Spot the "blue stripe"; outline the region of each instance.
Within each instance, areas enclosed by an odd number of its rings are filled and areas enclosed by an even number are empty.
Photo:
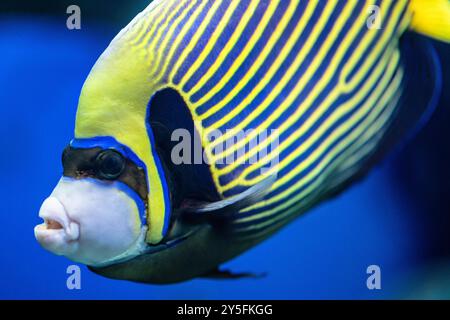
[[[121,153],[125,157],[129,158],[131,160],[140,167],[144,168],[147,173],[147,169],[145,164],[128,146],[124,145],[119,142],[114,138],[109,136],[100,136],[96,137],[83,139],[74,139],[70,142],[70,146],[74,148],[79,148],[86,149],[98,147],[105,149],[113,149]]]
[[[182,40],[179,44],[175,51],[175,53],[172,58],[167,69],[168,71],[172,71],[175,65],[179,60],[181,55],[184,51],[186,47],[191,41],[203,20],[205,19],[214,1],[210,0],[205,6],[197,17],[192,26],[187,32]],[[187,58],[180,67],[172,80],[173,84],[177,84],[180,82],[183,75],[186,70],[186,63],[190,63]],[[183,28],[187,28],[185,25],[186,21],[192,17],[192,15],[188,14],[184,22],[180,23],[176,36],[178,37]],[[196,6],[191,12],[197,11],[198,9]],[[166,78],[165,80],[167,81],[171,80]]]
[[[209,92],[214,86],[216,86],[223,77],[223,76],[229,69],[240,54],[250,38],[252,37],[265,12],[266,12],[268,4],[267,1],[262,1],[258,5],[254,13],[239,39],[230,52],[226,58],[212,77],[208,80],[206,84],[195,93],[191,96],[190,100],[193,104],[196,102]],[[208,108],[203,109],[205,110],[200,110],[201,113],[206,112]]]
[[[201,122],[204,127],[210,127],[237,107],[259,83],[273,64],[283,48],[304,12],[307,2],[302,2],[287,25],[286,28],[279,38],[261,66],[244,87],[226,106]],[[227,128],[232,128],[242,120],[254,111],[269,94],[292,65],[292,62],[298,54],[298,50],[302,47],[305,33],[303,33],[303,37],[297,40],[295,45],[291,50],[288,56],[280,65],[277,69],[277,71],[270,81],[265,86],[263,90],[243,109],[239,112],[239,116],[232,119],[227,123],[218,128],[222,132]],[[237,73],[240,78],[235,80],[238,81],[243,77],[242,70],[246,73],[254,62],[248,61],[243,65],[247,66],[240,69]],[[196,109],[202,114],[205,107],[209,108],[213,104],[218,103],[215,98]],[[254,47],[257,49],[250,54],[249,59],[255,54],[259,55],[263,48],[259,43]],[[269,24],[268,33],[262,36],[268,40],[271,36],[275,26]],[[278,23],[285,11],[277,12],[274,15]],[[309,32],[313,25],[311,22],[305,32]],[[270,113],[274,110],[267,107],[266,111]],[[317,10],[314,14],[319,15],[321,10]],[[257,128],[255,126],[250,128]],[[224,97],[218,97],[219,99]]]
[[[146,124],[147,132],[150,142],[152,155],[158,172],[159,179],[161,183],[163,189],[164,203],[165,210],[164,211],[164,223],[162,233],[162,237],[164,237],[168,230],[170,223],[171,210],[170,191],[168,187],[167,182],[163,168],[158,154],[157,154],[155,141],[153,132],[151,128],[150,121],[150,115],[151,117],[150,111],[152,100],[154,96],[152,96],[148,104],[146,114]],[[150,197],[151,195],[151,189],[150,191]]]
[[[258,219],[251,221],[243,223],[239,223],[238,228],[244,228],[256,224],[262,223],[269,220],[273,219],[278,215],[300,204],[306,202],[302,198],[299,202],[282,211],[277,214]],[[274,209],[284,202],[285,200],[281,199],[271,204],[261,208],[255,209],[237,216],[237,218],[247,217],[255,215],[263,212],[269,210]],[[313,179],[296,191],[296,195],[300,193],[314,183],[318,178],[323,177],[325,171],[328,170],[328,167],[324,167],[320,172],[315,179]],[[302,177],[316,165],[322,160],[318,159],[309,169],[304,172],[299,173],[292,181],[300,181]],[[286,185],[274,192],[270,193],[265,197],[269,199],[286,190],[291,185]],[[331,163],[333,163],[346,152],[353,146],[350,144],[333,157]],[[388,106],[387,105],[383,107],[382,112],[374,119],[372,123],[377,122],[386,110]],[[280,177],[289,172],[289,168],[286,168],[280,172]],[[313,194],[324,191],[319,188],[313,191]],[[374,138],[372,138],[366,143],[370,143]],[[354,125],[350,130],[350,133],[355,127]],[[328,184],[324,181],[323,185],[325,186]]]
[[[280,143],[285,140],[295,132],[321,103],[335,86],[338,80],[339,70],[329,84],[324,89],[317,98],[314,105],[304,113],[300,119],[299,119],[279,137]],[[314,124],[310,129],[287,150],[280,155],[280,159],[287,157],[293,150],[304,142],[328,117],[335,110],[342,104],[353,96],[351,94],[340,96],[333,104]],[[295,100],[291,107],[290,107],[269,127],[274,128],[279,127],[292,113],[296,111],[301,103],[311,92],[311,88],[315,85],[316,81],[311,81]],[[366,31],[362,30],[355,39],[344,57],[343,66],[347,62],[354,50],[353,49],[358,45]],[[250,128],[258,126],[260,121],[267,118],[273,110],[276,99],[273,104],[247,126]],[[222,185],[228,183],[233,180],[236,175],[243,170],[245,165],[238,167],[228,174],[219,178]],[[368,46],[367,52],[372,49],[381,35],[377,35],[373,42]],[[382,57],[378,57],[368,74],[371,75]],[[326,62],[323,67],[319,68],[317,79],[324,72],[328,64]],[[259,174],[259,169],[250,173],[246,179],[251,179]],[[356,15],[354,15],[346,25],[343,30],[348,30],[353,22]],[[354,92],[357,92],[362,85],[366,82],[367,77],[357,84]],[[348,114],[335,124],[335,127],[340,124],[348,118],[351,114]],[[248,143],[237,152],[240,152],[249,150],[250,144]],[[326,59],[330,60],[335,49],[332,49]],[[303,153],[306,157],[317,144],[310,149],[310,152]],[[322,137],[327,137],[330,131],[329,129]],[[226,165],[219,165],[218,168],[226,167]],[[340,43],[338,38],[334,46]],[[283,95],[280,95],[277,99],[283,99]],[[297,73],[294,79],[301,76]],[[317,142],[321,143],[323,138]],[[302,67],[299,71],[303,69],[303,65]]]
[[[144,169],[146,175],[147,177],[147,168],[144,162],[128,147],[118,142],[115,138],[107,136],[101,136],[99,137],[90,138],[84,139],[74,139],[70,142],[70,146],[77,149],[88,149],[92,148],[113,149],[120,153],[125,157],[131,160],[138,166]],[[140,211],[140,213],[142,209],[143,215],[141,214],[143,224],[147,224],[146,218],[144,201],[135,193],[132,189],[125,185],[129,190],[128,192],[125,187],[121,187],[121,190],[125,192],[132,198],[136,201],[137,204]]]
[[[115,181],[106,183],[99,180],[95,178],[88,177],[83,179],[100,186],[105,187],[105,185],[110,186],[119,190],[123,192],[132,199],[133,199],[137,206],[142,225],[146,225],[146,220],[145,203],[141,198],[134,190],[124,183],[120,181]],[[77,181],[79,180],[71,177],[63,176],[64,180],[73,181]]]
[[[260,59],[260,55],[273,33],[273,32],[278,25],[280,20],[286,12],[288,5],[288,1],[282,1],[276,9],[263,33],[246,58],[241,66],[232,76],[227,82],[227,84],[216,94],[206,102],[197,108],[197,113],[201,115],[226,97],[246,75],[251,67],[256,63],[257,59]],[[223,117],[223,112],[227,113],[232,109],[232,105],[217,112],[211,117],[203,121],[203,127],[210,127],[215,122]],[[258,80],[260,78],[253,78]]]
[[[173,45],[175,41],[179,36],[188,20],[190,19],[192,15],[198,8],[201,2],[202,1],[198,1],[192,6],[180,22],[175,26],[173,33],[165,47],[162,56],[164,60],[168,56]],[[173,21],[170,22],[170,27],[165,30],[166,34],[170,29],[172,22],[175,23],[175,19],[179,18],[181,15],[187,8],[189,4],[187,1],[183,6],[179,13],[174,17]],[[163,61],[161,61],[158,66],[156,73],[158,76],[162,71],[164,65]],[[166,73],[163,78],[163,82],[168,82],[168,73]],[[156,51],[160,53],[161,49],[158,44]],[[172,66],[166,70],[172,70]]]
[[[215,64],[217,59],[228,42],[239,24],[243,15],[247,8],[250,3],[249,1],[240,1],[238,5],[234,11],[229,22],[227,23],[209,55],[204,60],[201,65],[187,82],[183,88],[183,92],[189,92],[198,82],[205,73]],[[212,31],[211,34],[217,31]],[[196,53],[196,50],[192,51]]]
[[[210,38],[213,33],[218,32],[216,29],[230,4],[231,3],[227,1],[222,2],[213,16],[210,23],[206,27],[202,35],[201,35],[192,51],[187,55],[186,59],[183,64],[178,70],[177,75],[174,80],[174,83],[177,84],[181,81],[181,76],[185,74],[189,69],[196,61],[199,55],[205,48]]]
[[[156,1],[154,2],[153,3],[153,8],[147,12],[146,12],[144,17],[141,21],[141,19],[136,19],[135,23],[131,26],[130,25],[130,30],[134,30],[138,24],[141,24],[137,27],[140,29],[136,30],[137,34],[138,34],[143,31],[144,27],[146,29],[145,31],[139,38],[136,42],[136,45],[140,45],[145,38],[148,34],[150,30],[153,25],[153,21],[147,25],[146,24],[145,22],[148,21],[148,16],[152,13],[157,9],[161,9],[160,6],[161,8],[162,1]],[[122,34],[125,35],[126,33]]]
[[[126,184],[120,181],[115,181],[114,184],[117,188],[126,194],[131,198],[134,200],[137,205],[141,219],[143,225],[146,225],[146,206],[144,202],[140,196],[131,188]]]
[[[172,24],[170,23],[180,15],[184,8],[184,7],[180,8],[176,14],[172,17],[170,21],[168,21],[169,17],[169,16],[177,6],[178,2],[173,2],[173,3],[169,10],[164,17],[159,23],[155,29],[154,29],[152,37],[149,40],[145,45],[146,45],[147,49],[157,35],[159,30],[163,30],[163,32],[158,40],[156,44],[156,48],[158,48],[165,37],[168,30],[169,29],[162,29],[162,27],[165,23]],[[145,38],[148,34],[144,34],[141,38]],[[143,39],[139,41],[142,43]]]

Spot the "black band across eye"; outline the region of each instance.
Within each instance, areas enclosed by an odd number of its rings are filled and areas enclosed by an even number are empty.
[[[104,149],[99,147],[87,148],[75,148],[68,146],[63,153],[63,176],[79,179],[88,178],[93,178],[101,180],[114,181],[118,181],[129,187],[137,193],[144,202],[147,202],[148,190],[145,170],[115,149]]]
[[[97,175],[98,175],[100,179],[113,180],[117,179],[121,175],[125,168],[126,163],[124,157],[118,152],[112,149],[108,149],[100,152],[96,158],[95,162],[96,166]]]

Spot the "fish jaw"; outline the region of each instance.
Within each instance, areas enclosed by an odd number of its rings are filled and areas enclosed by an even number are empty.
[[[34,230],[35,236],[39,243],[47,250],[59,255],[66,255],[74,253],[78,248],[78,241],[80,234],[78,223],[70,219],[63,205],[56,197],[50,196],[43,203],[39,212],[39,217],[43,219],[44,223],[36,226]]]

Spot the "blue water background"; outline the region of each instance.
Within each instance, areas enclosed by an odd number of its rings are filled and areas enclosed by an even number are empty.
[[[42,202],[51,192],[61,174],[60,153],[73,136],[74,123],[79,92],[90,68],[118,30],[101,26],[88,26],[82,31],[68,31],[65,26],[65,21],[49,18],[14,17],[0,19],[0,212],[1,216],[0,245],[0,299],[245,299],[339,299],[343,298],[372,299],[403,296],[404,279],[427,263],[430,257],[438,259],[448,253],[448,244],[437,246],[429,243],[432,227],[440,223],[431,223],[427,205],[419,202],[416,195],[421,193],[423,185],[415,188],[410,174],[424,176],[424,181],[430,181],[428,174],[448,176],[448,171],[405,171],[408,155],[385,162],[371,173],[369,177],[337,198],[318,207],[293,223],[269,240],[225,265],[229,269],[239,271],[267,272],[267,277],[258,280],[250,279],[230,281],[194,280],[180,284],[165,286],[145,285],[107,279],[94,274],[82,265],[82,289],[70,291],[66,287],[66,268],[73,263],[65,258],[56,256],[42,249],[34,238],[33,227],[40,222],[38,211]],[[369,291],[366,286],[366,268],[373,264],[380,265],[382,272],[382,291]],[[436,154],[449,146],[435,146]],[[430,159],[426,158],[419,168],[426,168]],[[449,209],[440,205],[434,212]],[[416,149],[410,148],[410,154],[414,155]],[[448,195],[448,188],[440,197]],[[435,187],[435,183],[430,183],[429,189]]]

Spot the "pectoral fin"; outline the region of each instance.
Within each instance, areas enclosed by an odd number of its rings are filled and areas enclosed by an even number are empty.
[[[272,175],[238,195],[226,199],[211,203],[201,204],[183,207],[183,212],[190,217],[196,219],[221,219],[228,218],[236,213],[240,210],[257,202],[263,198],[269,191],[276,179],[276,175]]]

